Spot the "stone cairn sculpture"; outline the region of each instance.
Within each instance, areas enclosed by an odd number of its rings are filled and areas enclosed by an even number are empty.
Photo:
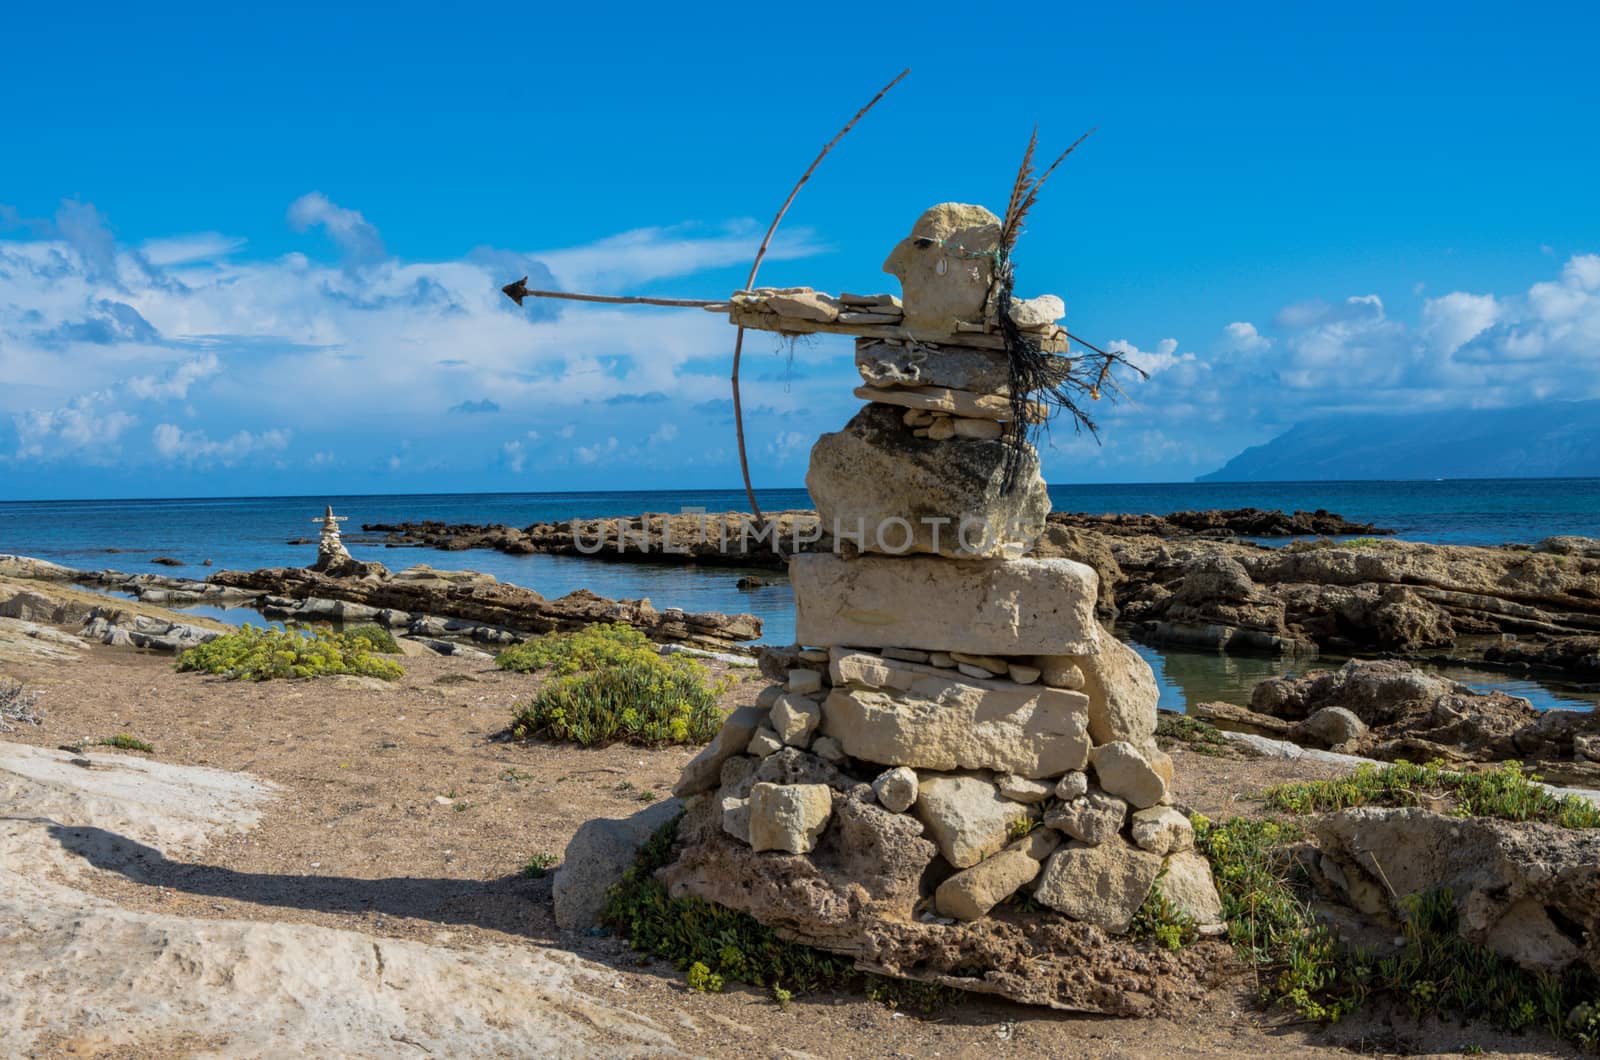
[[[902,282],[903,296],[828,296],[805,288],[744,290],[720,307],[736,324],[786,333],[854,333],[864,408],[841,430],[818,439],[806,481],[823,524],[849,552],[801,554],[791,560],[798,646],[763,653],[761,669],[775,683],[729,717],[716,739],[688,765],[674,791],[688,800],[675,857],[661,872],[671,891],[747,912],[785,937],[851,956],[865,969],[1070,1009],[1131,1014],[1199,992],[1205,960],[1192,949],[1174,954],[1127,938],[1136,913],[1155,889],[1207,935],[1222,931],[1220,901],[1186,816],[1172,807],[1172,761],[1155,744],[1157,687],[1149,665],[1097,624],[1095,570],[1072,560],[1027,557],[1050,508],[1035,449],[1027,443],[1016,485],[1005,490],[1003,425],[1013,414],[1004,343],[993,327],[991,264],[1000,220],[982,207],[947,203],[928,210],[884,265]],[[1049,353],[1066,352],[1059,298],[1012,302],[1011,319]]]

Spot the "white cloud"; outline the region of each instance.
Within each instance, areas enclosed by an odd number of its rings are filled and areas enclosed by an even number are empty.
[[[655,280],[688,275],[712,268],[752,262],[763,232],[746,222],[707,233],[703,226],[689,225],[642,228],[618,234],[581,247],[540,251],[535,256],[546,264],[565,290],[595,293],[612,293]],[[774,261],[806,257],[822,249],[809,229],[797,228],[774,239],[766,258]]]
[[[358,211],[337,205],[320,192],[314,191],[297,198],[288,208],[287,217],[290,226],[297,231],[305,231],[315,226],[323,227],[328,236],[340,249],[346,260],[356,264],[371,263],[384,259],[385,253],[384,246],[377,229]]]
[[[1500,316],[1501,308],[1493,296],[1454,292],[1439,298],[1427,300],[1422,309],[1422,334],[1437,348],[1447,354],[1451,354],[1492,326]]]
[[[186,398],[190,387],[197,382],[215,376],[220,370],[220,362],[214,354],[207,354],[202,357],[181,364],[159,379],[153,376],[138,376],[127,380],[126,388],[132,396],[144,399],[173,399],[180,400]]]
[[[502,444],[502,455],[508,469],[515,474],[521,474],[525,468],[527,455],[525,447],[521,441],[513,440]]]
[[[245,238],[227,236],[217,232],[201,232],[149,240],[141,244],[140,251],[147,262],[154,266],[162,267],[217,260],[238,252],[247,245]]]
[[[224,440],[212,441],[204,430],[185,431],[171,423],[160,423],[152,430],[152,445],[159,456],[171,462],[196,463],[214,462],[230,465],[251,454],[266,451],[281,451],[287,447],[291,431],[277,428],[258,433],[242,430]]]
[[[24,410],[12,417],[18,440],[14,458],[20,461],[52,461],[71,457],[95,464],[115,463],[121,455],[116,448],[120,436],[137,422],[136,416],[112,407],[112,396],[105,391],[77,396],[62,407],[52,410]]]
[[[1247,322],[1233,322],[1224,327],[1224,337],[1221,348],[1226,352],[1253,353],[1262,351],[1270,347],[1271,341],[1260,334],[1254,324]]]
[[[615,435],[607,438],[605,442],[590,446],[580,446],[575,449],[573,455],[578,463],[588,465],[599,463],[603,458],[616,453],[621,445]]]

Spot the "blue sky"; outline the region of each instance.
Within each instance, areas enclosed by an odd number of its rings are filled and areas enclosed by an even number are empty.
[[[1153,374],[1102,414],[1103,446],[1062,433],[1045,453],[1046,477],[1057,482],[1187,480],[1304,419],[1369,409],[1464,408],[1600,395],[1600,211],[1594,207],[1600,97],[1591,55],[1600,20],[1592,5],[1018,5],[993,14],[973,5],[854,8],[650,7],[475,9],[393,3],[381,6],[82,5],[9,11],[0,45],[0,101],[7,116],[0,169],[0,496],[37,497],[736,486],[726,378],[733,329],[702,312],[512,306],[496,289],[525,272],[572,290],[718,297],[739,286],[760,232],[797,175],[849,114],[904,65],[913,72],[830,156],[791,211],[762,282],[894,291],[880,263],[926,205],[951,199],[1002,206],[1021,148],[1036,121],[1046,150],[1100,127],[1051,182],[1018,249],[1019,294],[1060,293],[1073,331],[1123,348]],[[745,394],[757,485],[799,486],[811,439],[849,419],[854,376],[847,339],[818,339],[787,350],[759,334],[749,346]]]

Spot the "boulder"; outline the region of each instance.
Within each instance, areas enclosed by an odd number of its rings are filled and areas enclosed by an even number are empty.
[[[1163,858],[1135,849],[1118,839],[1097,845],[1072,842],[1051,856],[1034,892],[1035,900],[1081,922],[1093,924],[1111,933],[1126,933],[1136,911],[1148,895],[1162,867]]]
[[[1101,633],[1094,619],[1095,577],[1092,569],[1070,560],[1004,559],[953,561],[933,557],[842,556],[818,553],[794,556],[789,567],[796,600],[796,634],[804,643],[878,648],[911,645],[930,651],[1012,655],[1094,654],[1101,649]]]
[[[1131,835],[1135,844],[1142,849],[1158,855],[1172,854],[1191,849],[1194,841],[1193,827],[1189,819],[1181,812],[1169,806],[1156,806],[1133,813]]]
[[[673,794],[679,797],[686,797],[709,790],[718,783],[724,763],[733,756],[745,752],[757,730],[767,718],[767,711],[758,706],[742,706],[730,713],[712,741],[689,762],[673,788]]]
[[[818,670],[806,668],[789,670],[786,676],[786,691],[798,695],[807,695],[820,692],[823,686],[822,675]]]
[[[1127,816],[1128,804],[1123,800],[1101,791],[1094,791],[1069,801],[1060,803],[1050,808],[1045,817],[1045,824],[1083,843],[1095,845],[1107,842],[1118,835]]]
[[[820,784],[787,784],[758,783],[752,788],[749,809],[749,834],[751,847],[757,851],[779,850],[794,854],[807,853],[813,849],[832,812],[832,794],[827,786]]]
[[[861,551],[892,554],[929,553],[962,559],[1022,554],[1043,530],[1050,503],[1032,447],[1026,450],[1017,488],[1007,493],[1003,488],[1007,446],[996,438],[946,446],[933,438],[917,438],[904,426],[900,412],[884,404],[868,404],[840,431],[822,435],[812,448],[806,482],[824,528],[836,540],[851,540]]]
[[[1358,716],[1345,707],[1321,707],[1293,729],[1292,737],[1295,741],[1330,748],[1337,747],[1359,738],[1367,732],[1367,727]]]
[[[684,803],[675,797],[653,805],[626,819],[593,819],[581,825],[567,846],[562,863],[551,884],[555,921],[562,930],[581,931],[592,926],[604,906],[606,892],[635,861],[638,851],[653,834],[682,811]]]
[[[1090,755],[1100,787],[1111,794],[1120,796],[1137,809],[1144,809],[1160,803],[1167,793],[1167,781],[1141,749],[1125,741],[1117,741],[1094,747]]]
[[[985,776],[967,774],[921,776],[914,812],[949,863],[958,869],[971,867],[1005,846],[1012,827],[1029,817],[1026,807],[1003,797]]]
[[[935,908],[940,915],[970,922],[986,916],[993,907],[1010,896],[1037,876],[1040,870],[1040,863],[1022,851],[1008,848],[944,880],[935,891]]]

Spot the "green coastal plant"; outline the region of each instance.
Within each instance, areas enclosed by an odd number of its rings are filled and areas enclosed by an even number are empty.
[[[591,746],[622,741],[647,746],[706,743],[716,734],[724,718],[717,702],[728,681],[711,682],[705,666],[685,656],[660,656],[646,638],[631,627],[608,624],[569,634],[554,634],[532,640],[500,654],[497,665],[520,672],[547,668],[554,675],[514,712],[510,733],[518,739],[540,736]]]
[[[551,853],[542,851],[531,854],[521,873],[526,877],[532,879],[543,879],[559,862],[559,857]]]
[[[179,654],[176,664],[178,672],[203,672],[240,680],[259,681],[280,678],[300,678],[347,674],[395,680],[405,676],[399,663],[379,657],[373,652],[369,638],[320,630],[272,630],[246,626]]]
[[[401,648],[391,633],[384,628],[374,625],[363,625],[345,631],[345,636],[353,641],[366,643],[370,651],[381,654],[401,654]]]
[[[1195,753],[1215,757],[1231,757],[1236,755],[1234,748],[1215,725],[1205,721],[1169,711],[1161,711],[1158,715],[1156,736],[1163,749],[1180,746]]]
[[[1554,824],[1568,828],[1600,828],[1600,807],[1573,795],[1557,795],[1540,784],[1537,774],[1524,773],[1519,763],[1507,762],[1479,771],[1454,770],[1439,763],[1420,765],[1401,762],[1383,766],[1365,765],[1343,778],[1281,785],[1268,790],[1264,796],[1270,807],[1301,815],[1365,805],[1400,806],[1447,804],[1452,814]]]
[[[653,646],[645,635],[633,627],[619,623],[600,623],[575,632],[545,634],[507,649],[496,656],[495,665],[502,669],[523,673],[547,670],[558,676],[593,670],[635,659],[642,655],[656,655]]]
[[[117,749],[151,753],[155,752],[155,747],[146,741],[126,733],[121,733],[95,741],[95,745],[112,747]]]

